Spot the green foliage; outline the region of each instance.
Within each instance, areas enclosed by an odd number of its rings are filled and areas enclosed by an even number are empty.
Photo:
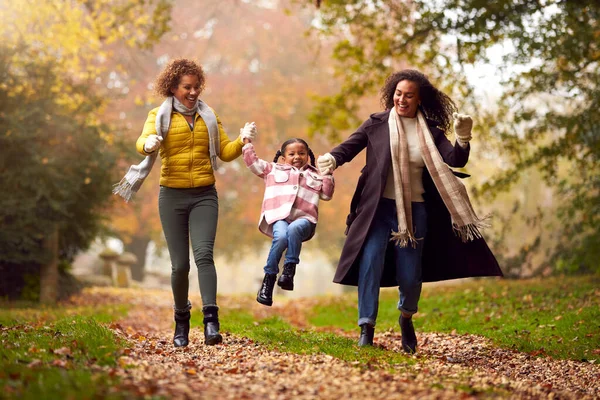
[[[534,354],[541,354],[563,359],[586,360],[599,360],[600,355],[594,352],[600,339],[599,327],[600,315],[600,304],[598,299],[600,279],[597,275],[581,277],[566,277],[530,280],[477,280],[463,285],[447,286],[425,286],[414,322],[417,330],[429,332],[440,332],[464,334],[477,334],[487,337],[500,346]],[[355,294],[333,300],[312,310],[310,322],[316,326],[334,326],[356,332],[356,313]],[[397,290],[381,292],[377,330],[382,331],[389,329],[398,330]]]
[[[545,180],[560,195],[561,243],[550,257],[567,271],[599,270],[596,261],[600,255],[600,212],[600,113],[600,81],[598,73],[600,58],[600,7],[598,3],[555,0],[543,1],[510,1],[455,0],[399,2],[393,1],[322,1],[318,34],[335,37],[337,43],[334,54],[338,73],[343,83],[339,93],[320,100],[311,118],[312,132],[335,138],[344,127],[353,124],[357,102],[367,94],[373,94],[383,83],[386,76],[395,69],[408,66],[422,70],[457,101],[461,110],[475,114],[477,134],[484,138],[491,134],[500,139],[507,167],[483,185],[478,192],[489,199],[512,186],[523,171],[533,167],[541,169]],[[479,110],[479,100],[466,82],[466,66],[475,71],[493,53],[503,53],[500,69],[504,77],[502,84],[504,92],[495,109]],[[346,120],[331,124],[328,119],[332,116]]]
[[[32,321],[31,313],[16,318],[20,320],[25,317],[19,324],[13,324],[14,318],[0,311],[0,320],[10,325],[0,328],[2,344],[0,348],[0,384],[3,388],[3,393],[0,397],[29,399],[50,398],[130,398],[128,393],[114,394],[109,389],[117,383],[117,378],[99,370],[94,371],[88,367],[95,364],[101,366],[114,366],[119,350],[125,345],[111,331],[97,322],[96,318],[73,316],[56,320],[55,323],[39,323],[31,325],[25,321]],[[64,313],[64,310],[48,310],[50,319]],[[40,310],[26,309],[27,311],[39,314]],[[113,317],[106,315],[104,319]]]
[[[40,293],[40,278],[39,274],[28,273],[28,274],[23,275],[24,285],[21,294],[20,298],[25,301],[39,301]]]
[[[62,258],[69,259],[79,250],[86,248],[97,234],[101,225],[101,211],[106,203],[111,186],[110,173],[116,156],[102,137],[102,127],[88,122],[88,115],[97,113],[101,101],[83,86],[64,80],[52,63],[27,62],[17,67],[10,62],[11,52],[4,48],[0,53],[0,79],[3,83],[0,87],[0,145],[4,151],[0,164],[0,183],[5,193],[0,199],[0,219],[3,228],[0,233],[0,264],[9,265],[41,264],[47,261],[48,255],[42,247],[43,239],[58,228],[60,235],[60,253]],[[58,78],[78,94],[88,99],[74,111],[57,101],[55,93]]]
[[[34,358],[46,362],[51,361],[57,357],[52,351],[37,351],[41,349],[56,349],[66,347],[71,348],[69,354],[79,362],[86,363],[92,360],[100,365],[108,365],[115,362],[115,352],[119,346],[111,330],[98,324],[94,319],[87,317],[70,317],[72,318],[58,320],[53,326],[45,326],[37,329],[26,325],[16,325],[7,330],[3,336],[8,344],[1,358],[11,363],[16,363],[16,359],[22,362],[31,362]],[[71,349],[74,341],[78,342]]]
[[[73,370],[65,371],[56,368],[40,370],[30,369],[20,366],[20,368],[11,367],[9,369],[12,376],[19,377],[19,380],[8,380],[0,379],[0,382],[4,383],[5,392],[0,397],[4,399],[12,399],[17,398],[25,400],[77,398],[82,399],[88,398],[117,399],[128,399],[133,397],[130,393],[110,393],[110,389],[118,380],[106,374],[92,373],[88,370]]]
[[[11,327],[19,325],[25,325],[34,321],[38,324],[46,325],[55,323],[59,320],[71,320],[75,317],[87,318],[92,317],[97,323],[109,323],[127,314],[128,306],[123,304],[115,305],[106,305],[101,307],[95,306],[81,306],[73,307],[55,306],[51,307],[45,306],[40,307],[39,304],[29,301],[20,301],[16,302],[4,303],[0,302],[0,325],[7,327]]]
[[[171,19],[172,0],[148,0],[104,1],[86,1],[82,4],[89,14],[93,23],[90,29],[97,35],[98,39],[109,43],[118,40],[123,41],[132,47],[148,50],[158,43],[162,36],[170,30],[169,23]]]
[[[0,49],[0,123],[0,143],[3,147],[3,157],[0,161],[1,185],[8,195],[1,199],[0,223],[4,226],[0,236],[0,274],[8,278],[0,286],[0,293],[16,295],[23,284],[23,274],[39,274],[39,266],[47,263],[51,252],[44,250],[44,240],[59,232],[59,256],[62,261],[70,261],[78,251],[85,249],[104,227],[103,214],[109,200],[120,136],[106,126],[108,100],[124,93],[123,85],[129,78],[124,66],[131,55],[128,51],[132,49],[150,50],[170,28],[172,0],[106,0],[63,2],[44,0],[37,2],[33,8],[28,0],[16,0],[5,4],[0,15],[0,35],[4,44]]]

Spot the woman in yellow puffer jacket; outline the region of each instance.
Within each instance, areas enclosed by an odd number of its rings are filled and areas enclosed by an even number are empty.
[[[158,150],[162,160],[159,200],[159,213],[172,264],[171,282],[174,299],[175,332],[173,342],[176,347],[186,346],[188,342],[191,304],[188,299],[190,261],[189,256],[189,244],[191,240],[196,265],[203,305],[205,344],[212,345],[223,342],[219,331],[218,308],[216,303],[217,279],[213,255],[218,215],[218,199],[215,187],[215,175],[217,158],[226,161],[231,161],[240,156],[244,138],[252,139],[257,134],[254,123],[246,124],[239,137],[232,141],[228,137],[220,121],[211,108],[199,99],[205,85],[205,74],[200,64],[187,59],[177,59],[170,62],[156,79],[156,92],[167,98],[162,106],[150,111],[142,133],[136,144],[137,150],[144,155],[150,155]]]

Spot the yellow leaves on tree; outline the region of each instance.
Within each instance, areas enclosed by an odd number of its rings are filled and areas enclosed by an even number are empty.
[[[11,60],[17,66],[32,60],[43,62],[51,61],[54,65],[59,65],[64,72],[64,78],[76,83],[91,83],[104,72],[106,67],[105,61],[112,56],[109,45],[120,40],[131,47],[147,47],[155,42],[167,29],[166,23],[170,16],[170,6],[166,0],[155,0],[148,2],[141,2],[133,0],[110,1],[106,0],[87,1],[25,0],[15,0],[4,4],[0,17],[0,30],[3,40],[8,46],[16,49]],[[72,86],[61,80],[55,83],[53,93],[75,112],[88,100],[84,94],[71,91]],[[13,88],[16,93],[36,94],[36,82],[25,81]],[[163,10],[164,13],[151,13],[156,10]]]

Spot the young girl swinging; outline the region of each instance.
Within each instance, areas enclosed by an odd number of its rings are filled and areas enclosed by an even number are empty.
[[[272,297],[275,281],[282,290],[293,290],[296,267],[303,242],[312,238],[315,232],[318,216],[318,204],[320,199],[327,201],[331,199],[334,191],[334,181],[330,171],[321,175],[315,167],[315,157],[305,140],[293,138],[284,142],[275,155],[273,162],[268,162],[258,158],[250,140],[246,138],[242,152],[244,161],[252,173],[262,178],[265,183],[265,191],[259,223],[259,231],[272,238],[272,244],[264,270],[265,275],[257,296],[257,302],[270,307],[273,302]],[[279,264],[284,251],[286,251],[283,270],[278,280]]]

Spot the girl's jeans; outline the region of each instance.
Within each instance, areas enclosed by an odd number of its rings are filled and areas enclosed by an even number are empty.
[[[218,198],[216,188],[212,186],[183,189],[170,188],[161,186],[159,194],[159,213],[172,264],[171,283],[176,311],[185,311],[190,309],[188,298],[190,261],[189,256],[189,249],[190,239],[196,266],[198,270],[198,279],[203,306],[216,306],[217,278],[213,256],[213,252],[218,216]]]
[[[290,222],[283,220],[276,221],[273,226],[273,239],[271,247],[264,270],[264,274],[277,274],[279,271],[279,263],[284,252],[287,248],[284,264],[299,264],[299,256],[303,241],[307,240],[313,233],[317,225],[303,218]]]
[[[359,266],[358,291],[358,299],[359,325],[366,324],[375,325],[378,313],[380,282],[384,266],[386,249],[389,243],[391,232],[398,229],[395,199],[381,198],[372,223],[364,243]],[[422,286],[421,264],[422,260],[422,251],[427,228],[427,214],[424,202],[412,202],[412,217],[415,237],[418,239],[416,248],[409,246],[402,248],[395,245],[395,257],[396,277],[399,288],[399,300],[397,308],[407,314],[416,314]]]

